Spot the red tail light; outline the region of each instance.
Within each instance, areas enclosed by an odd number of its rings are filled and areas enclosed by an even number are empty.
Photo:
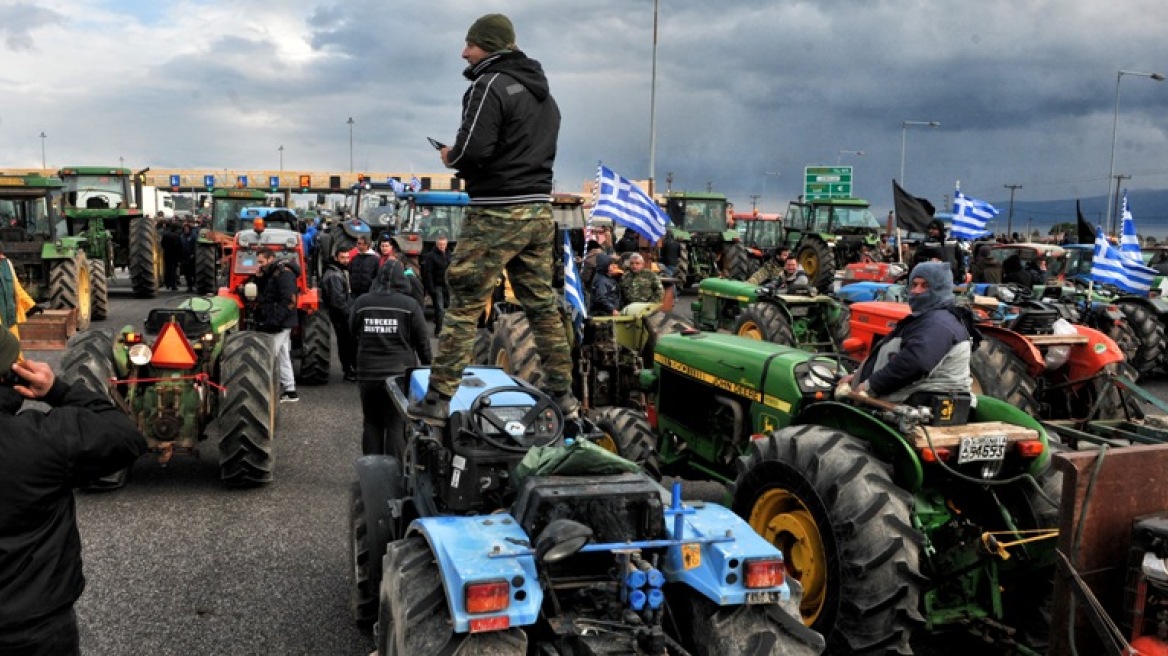
[[[931,463],[939,461],[948,461],[951,457],[952,453],[950,449],[946,448],[937,448],[935,449],[927,447],[921,450],[921,456],[924,461],[928,463]]]
[[[509,616],[505,615],[491,617],[470,619],[469,624],[470,632],[474,633],[504,630],[509,628]]]
[[[506,609],[509,604],[510,593],[509,584],[504,580],[496,581],[480,582],[467,584],[465,590],[465,612],[477,614],[496,612]]]
[[[1020,457],[1027,458],[1035,458],[1039,456],[1044,452],[1045,448],[1043,444],[1040,440],[1026,440],[1015,443],[1015,448],[1016,452]]]
[[[770,559],[756,559],[746,561],[744,565],[744,579],[746,588],[767,588],[782,585],[784,581],[784,567],[781,559],[772,558]]]

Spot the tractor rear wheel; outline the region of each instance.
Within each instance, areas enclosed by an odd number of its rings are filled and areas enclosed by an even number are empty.
[[[331,363],[331,325],[327,316],[323,311],[319,310],[306,316],[301,323],[303,336],[300,356],[299,381],[307,385],[323,385],[328,383]]]
[[[666,626],[667,631],[694,656],[768,655],[775,654],[811,656],[820,653],[821,643],[815,644],[811,635],[802,640],[776,619],[776,614],[789,613],[798,621],[798,608],[795,600],[771,605],[753,605],[719,606],[691,588],[675,587],[667,593],[669,614],[673,619],[673,626]]]
[[[1005,344],[991,337],[985,336],[978,347],[971,355],[970,367],[973,380],[972,393],[986,395],[1005,401],[1032,416],[1039,416],[1041,407],[1035,397],[1036,383],[1029,375],[1023,363]]]
[[[657,311],[651,314],[644,319],[646,329],[648,333],[648,338],[642,354],[650,359],[659,339],[666,335],[673,334],[696,329],[691,321],[677,314],[670,312]]]
[[[829,291],[834,281],[835,273],[835,263],[833,253],[829,246],[818,237],[805,237],[799,244],[796,254],[799,264],[807,275],[811,285],[823,293]]]
[[[1103,333],[1114,341],[1124,356],[1125,361],[1134,366],[1140,360],[1140,353],[1141,341],[1130,323],[1126,320],[1121,322],[1113,322],[1108,326],[1099,328]],[[1136,366],[1136,371],[1141,375],[1151,372],[1157,365],[1152,363],[1142,372]]]
[[[108,279],[104,260],[95,260],[90,263],[91,316],[91,320],[103,320],[108,317],[109,311]]]
[[[722,251],[722,269],[724,274],[730,279],[742,281],[746,280],[750,274],[750,258],[744,246],[738,242],[730,242],[724,244]]]
[[[133,292],[138,298],[151,298],[156,295],[161,276],[162,259],[156,224],[154,217],[139,216],[131,219],[129,243],[129,267]]]
[[[453,622],[443,589],[442,574],[425,538],[418,534],[393,543],[388,547],[384,562],[384,578],[381,585],[376,642],[379,656],[408,656],[439,653],[461,656],[521,656],[526,654],[527,640],[523,631],[517,628],[503,631],[457,634],[453,632]]]
[[[920,573],[922,538],[912,525],[912,496],[894,484],[888,467],[873,454],[868,444],[838,429],[815,426],[797,426],[773,432],[765,439],[752,441],[747,454],[739,459],[732,507],[759,534],[783,551],[788,576],[801,582],[804,592],[799,608],[803,623],[825,636],[828,653],[910,652],[909,639],[919,619],[919,600],[924,579]]]
[[[117,378],[113,358],[113,336],[105,331],[94,330],[75,333],[68,341],[66,354],[61,363],[61,380],[110,398],[110,380]],[[92,491],[113,490],[124,486],[128,477],[129,467],[95,480],[84,488]]]
[[[219,424],[221,433],[219,446],[221,479],[229,486],[242,486],[266,483],[273,481],[273,438],[276,421],[277,387],[277,367],[273,342],[267,334],[244,331],[227,334],[220,366],[225,395],[220,407]]]
[[[501,367],[508,373],[518,377],[538,387],[544,375],[533,332],[525,314],[520,311],[500,315],[495,322],[489,353],[489,363]]]
[[[749,304],[738,316],[732,330],[734,334],[746,338],[760,340],[793,347],[797,346],[795,337],[789,322],[777,304],[766,302]]]
[[[72,260],[53,260],[49,283],[49,302],[52,307],[58,309],[66,309],[77,308],[77,329],[82,332],[88,329],[92,315],[92,290],[89,264],[84,252],[78,251]]]
[[[613,452],[645,469],[653,476],[659,478],[660,470],[656,455],[657,438],[644,412],[630,408],[612,407],[604,407],[589,412],[590,418],[603,433],[599,446]]]
[[[471,364],[480,365],[486,365],[493,364],[490,360],[490,350],[492,338],[492,332],[485,328],[479,328],[476,333],[472,356]]]
[[[213,245],[199,244],[196,249],[195,264],[195,286],[198,294],[214,294],[218,285],[217,266],[217,248]]]
[[[1138,373],[1133,366],[1125,362],[1117,362],[1106,365],[1100,373],[1090,380],[1084,400],[1073,405],[1085,411],[1098,405],[1098,411],[1091,419],[1106,420],[1121,420],[1130,417],[1135,419],[1144,417],[1139,403],[1132,394],[1122,393],[1118,387],[1110,381],[1109,375],[1121,375],[1133,381],[1137,378]]]
[[[690,284],[689,275],[690,268],[689,253],[689,245],[686,243],[681,243],[679,247],[679,257],[674,276],[677,281],[678,290],[683,290]]]
[[[1137,355],[1127,360],[1141,375],[1150,374],[1153,370],[1165,364],[1166,331],[1158,316],[1145,306],[1139,303],[1129,301],[1116,304],[1124,314],[1128,324],[1134,332],[1138,341]]]

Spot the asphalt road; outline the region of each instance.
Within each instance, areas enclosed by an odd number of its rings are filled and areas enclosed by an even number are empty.
[[[83,653],[105,656],[259,654],[364,655],[372,651],[372,639],[353,624],[347,604],[350,583],[348,545],[345,521],[348,489],[359,448],[361,413],[355,385],[341,382],[340,368],[334,357],[331,384],[321,387],[300,387],[301,402],[279,405],[275,482],[260,489],[228,490],[218,482],[214,426],[198,457],[176,457],[165,467],[149,456],[134,465],[131,482],[121,491],[77,494],[88,586],[78,606]],[[111,317],[93,327],[116,331],[128,324],[139,326],[150,308],[179,302],[183,295],[168,292],[153,300],[133,299],[123,287],[115,286]],[[38,352],[27,354],[56,364],[60,352]],[[940,653],[939,648],[921,644],[917,653]],[[677,307],[685,315],[691,296],[684,296]],[[1165,384],[1151,385],[1163,399]]]

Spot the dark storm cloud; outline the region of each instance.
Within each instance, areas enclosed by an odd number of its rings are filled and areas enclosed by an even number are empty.
[[[30,3],[19,2],[8,6],[0,6],[0,32],[3,36],[4,45],[11,50],[33,50],[35,46],[31,32],[39,28],[64,22],[64,16],[53,10],[40,7]]]

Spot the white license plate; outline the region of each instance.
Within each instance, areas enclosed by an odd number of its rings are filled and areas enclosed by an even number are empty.
[[[976,461],[985,461],[1000,460],[1004,458],[1007,443],[1005,436],[984,436],[982,437],[968,437],[962,438],[959,455],[958,464]]]
[[[750,592],[746,593],[746,603],[749,605],[755,605],[776,604],[782,601],[782,597],[781,592],[774,591],[768,592]]]

